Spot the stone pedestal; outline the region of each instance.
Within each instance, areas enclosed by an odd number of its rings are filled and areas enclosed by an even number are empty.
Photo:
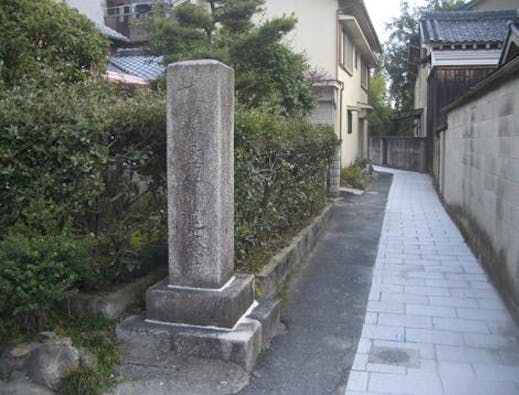
[[[233,328],[238,321],[251,306],[254,299],[254,279],[252,275],[238,275],[228,280],[230,282],[220,289],[198,289],[172,286],[165,280],[148,289],[146,297],[147,316],[149,320],[178,323],[201,326],[210,326],[222,328]]]
[[[234,73],[231,68],[211,59],[171,64],[168,68],[167,186],[168,190],[169,277],[146,291],[146,316],[131,317],[117,327],[123,359],[131,363],[151,363],[156,360],[167,361],[172,357],[181,355],[220,359],[237,363],[247,370],[251,369],[262,345],[266,346],[279,327],[279,304],[271,302],[254,303],[254,277],[250,275],[234,275],[234,266]]]

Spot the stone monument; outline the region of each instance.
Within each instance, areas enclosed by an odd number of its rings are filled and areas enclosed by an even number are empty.
[[[169,250],[169,276],[146,291],[146,316],[132,316],[117,327],[123,359],[139,363],[167,362],[172,356],[185,355],[221,359],[237,363],[247,370],[251,369],[262,346],[267,346],[278,325],[279,307],[277,301],[265,300],[260,303],[254,301],[254,276],[234,274],[234,140],[233,133],[234,111],[234,73],[232,69],[214,60],[200,60],[175,63],[168,67],[168,87],[167,167]]]

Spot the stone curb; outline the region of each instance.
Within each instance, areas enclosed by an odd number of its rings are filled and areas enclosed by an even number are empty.
[[[113,320],[121,317],[130,305],[142,299],[147,288],[165,277],[167,273],[165,268],[159,268],[117,290],[105,295],[82,293],[72,296],[70,300],[70,308],[73,313],[101,317],[111,320]]]
[[[258,293],[260,298],[273,298],[280,292],[289,279],[292,273],[305,264],[312,250],[325,231],[328,227],[333,213],[334,204],[332,203],[325,207],[321,214],[315,218],[311,224],[304,229],[293,239],[291,243],[272,258],[266,266],[255,276]]]

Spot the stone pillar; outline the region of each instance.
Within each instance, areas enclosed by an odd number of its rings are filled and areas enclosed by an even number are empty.
[[[168,67],[168,83],[167,106],[168,111],[167,148],[169,252],[169,278],[149,289],[146,300],[148,319],[165,322],[232,328],[253,302],[253,276],[234,276],[234,152],[233,145],[234,73],[232,69],[211,59],[176,63]]]
[[[170,64],[168,71],[168,102],[167,155],[169,244],[169,276],[171,285],[207,288],[220,288],[232,277],[234,266],[234,150],[233,137],[234,75],[232,69],[215,61],[195,61]]]

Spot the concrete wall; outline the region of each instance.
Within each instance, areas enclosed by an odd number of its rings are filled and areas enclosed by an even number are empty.
[[[506,297],[513,310],[519,318],[519,128],[519,73],[515,73],[504,82],[486,87],[480,95],[448,112],[448,128],[439,140],[439,145],[441,162],[439,186],[447,204],[458,221],[472,245],[481,256],[483,262]]]
[[[375,164],[384,165],[401,169],[425,172],[426,168],[426,139],[417,137],[370,137],[369,159]]]

